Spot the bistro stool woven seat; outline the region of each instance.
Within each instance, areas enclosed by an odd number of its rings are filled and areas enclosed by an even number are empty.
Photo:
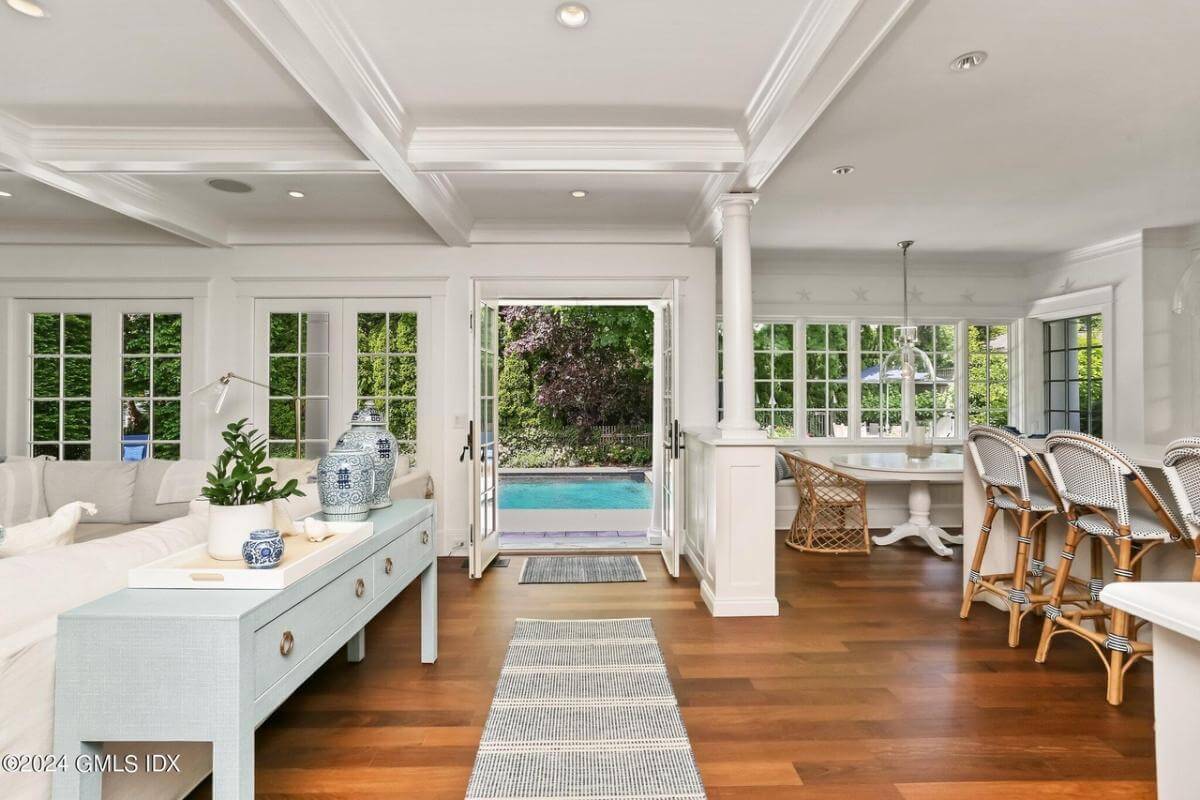
[[[1111,558],[1116,582],[1139,580],[1143,557],[1160,544],[1180,539],[1183,527],[1138,466],[1129,457],[1104,440],[1079,432],[1055,431],[1046,438],[1046,459],[1055,485],[1066,506],[1068,527],[1061,561],[1052,592],[1051,602],[1044,607],[1045,621],[1035,661],[1045,663],[1053,636],[1070,631],[1088,641],[1100,657],[1108,673],[1107,701],[1118,706],[1123,700],[1124,675],[1130,667],[1153,651],[1150,643],[1136,638],[1145,621],[1135,621],[1126,611],[1099,606],[1082,610],[1064,610],[1062,600],[1076,550],[1083,537],[1092,536],[1093,575],[1105,551]],[[1103,581],[1098,579],[1092,587],[1092,596],[1098,596]],[[1092,629],[1083,626],[1086,620],[1092,622]]]
[[[1192,580],[1200,580],[1200,437],[1187,437],[1172,442],[1168,445],[1164,458],[1163,469],[1185,524],[1182,530],[1185,536],[1190,539],[1196,554],[1192,575]]]
[[[784,452],[783,456],[794,478],[799,499],[797,510],[785,542],[790,547],[805,552],[869,554],[871,546],[867,522],[865,482],[816,462],[805,459],[796,454]]]
[[[1022,441],[1001,429],[987,426],[973,426],[967,434],[967,446],[984,488],[987,505],[963,598],[960,617],[967,620],[973,602],[980,593],[989,593],[1002,599],[1009,611],[1008,645],[1018,647],[1021,621],[1032,611],[1046,604],[1050,598],[1044,591],[1055,571],[1045,566],[1045,525],[1048,519],[1061,512],[1060,499],[1040,459]],[[995,517],[1002,510],[1008,513],[1015,526],[1017,546],[1012,572],[980,574]],[[1062,600],[1069,604],[1090,602],[1090,595],[1082,594]]]

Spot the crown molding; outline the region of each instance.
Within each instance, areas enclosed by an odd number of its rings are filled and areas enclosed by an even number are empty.
[[[438,182],[415,173],[406,157],[410,125],[403,107],[391,91],[376,64],[330,0],[223,0],[226,5],[305,90],[355,146],[370,160],[414,209],[448,245],[468,246],[473,219],[470,211]]]
[[[547,221],[531,223],[479,220],[472,231],[472,244],[674,244],[691,244],[691,237],[684,226],[656,225],[574,225],[567,223]]]
[[[1058,257],[1064,265],[1088,261],[1133,250],[1140,250],[1143,243],[1143,235],[1141,231],[1095,244],[1067,251]]]
[[[408,149],[408,160],[417,171],[471,172],[588,171],[621,172],[735,172],[742,166],[745,148],[734,129],[708,128],[629,127],[422,127],[414,130]]]
[[[204,246],[225,247],[227,231],[225,223],[200,210],[161,196],[143,182],[126,176],[70,174],[40,160],[30,151],[33,138],[31,127],[12,117],[0,114],[0,165],[49,187],[71,194],[125,216]]]
[[[711,246],[718,238],[721,227],[721,222],[717,207],[721,196],[729,192],[732,188],[736,177],[731,174],[710,175],[705,183],[697,200],[687,218],[687,225],[691,238],[691,244],[698,246]]]

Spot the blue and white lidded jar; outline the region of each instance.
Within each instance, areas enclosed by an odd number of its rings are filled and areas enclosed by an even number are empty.
[[[374,488],[374,463],[370,454],[352,445],[340,443],[319,461],[317,471],[318,491],[323,514],[331,521],[362,521],[367,519]]]
[[[397,440],[387,429],[383,412],[376,407],[373,400],[366,400],[360,408],[352,414],[350,428],[337,441],[337,446],[356,447],[371,456],[374,475],[374,489],[370,503],[370,509],[382,509],[392,505],[389,490],[396,469],[397,451]]]
[[[250,569],[269,569],[277,567],[281,562],[284,551],[284,543],[281,535],[278,530],[272,529],[253,530],[242,546],[242,558]]]

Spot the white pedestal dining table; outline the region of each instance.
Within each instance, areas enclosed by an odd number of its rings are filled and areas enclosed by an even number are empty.
[[[963,455],[954,453],[934,453],[926,458],[911,458],[901,451],[885,452],[855,452],[832,456],[831,463],[868,482],[904,482],[909,484],[909,520],[896,526],[886,535],[873,537],[874,544],[882,546],[889,545],[908,537],[915,537],[924,541],[938,556],[949,557],[953,552],[946,544],[962,544],[962,535],[952,535],[932,523],[930,517],[931,502],[930,483],[961,483],[963,479]]]

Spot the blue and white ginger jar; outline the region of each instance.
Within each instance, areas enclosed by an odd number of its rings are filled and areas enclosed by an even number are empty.
[[[374,489],[370,504],[370,509],[383,509],[392,505],[389,490],[396,469],[397,446],[396,439],[387,429],[383,412],[377,408],[372,400],[366,400],[361,408],[352,414],[349,430],[342,434],[337,441],[337,447],[347,446],[358,448],[371,456],[374,475]]]
[[[250,532],[248,539],[242,544],[242,558],[250,569],[270,569],[278,566],[282,559],[284,551],[284,545],[282,537],[276,529],[263,529]]]
[[[339,441],[338,445],[319,461],[317,469],[318,491],[323,514],[331,521],[363,521],[367,518],[373,496],[374,480],[374,463],[370,454],[351,444],[344,444]]]

